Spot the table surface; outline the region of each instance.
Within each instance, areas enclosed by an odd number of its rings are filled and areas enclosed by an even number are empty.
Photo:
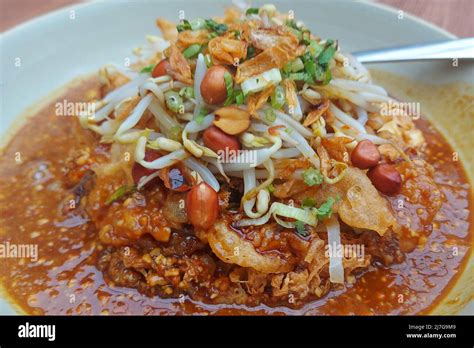
[[[377,2],[383,3],[404,11],[415,15],[435,24],[460,37],[474,37],[474,31],[474,1],[472,0],[378,0]],[[4,31],[22,22],[55,9],[75,3],[80,2],[77,0],[0,0],[0,31]]]

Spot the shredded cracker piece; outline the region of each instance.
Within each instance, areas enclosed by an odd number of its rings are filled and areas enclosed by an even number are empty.
[[[214,62],[218,64],[238,64],[241,60],[245,58],[247,54],[247,43],[243,41],[221,37],[216,37],[209,42],[208,49],[212,57]]]
[[[294,47],[288,47],[288,45],[280,44],[282,45],[275,46],[265,50],[253,58],[244,62],[238,67],[236,77],[236,82],[240,83],[249,78],[274,68],[281,69],[285,64],[299,56],[300,50]]]
[[[328,110],[329,106],[329,100],[325,99],[327,100],[324,100],[315,107],[317,108],[312,109],[308,114],[304,121],[303,126],[308,127],[315,122],[319,120],[320,117]]]
[[[264,90],[258,93],[250,95],[248,99],[248,109],[251,115],[255,117],[258,117],[257,111],[265,104],[275,89],[274,85],[270,86]]]
[[[156,19],[156,24],[159,28],[162,33],[163,38],[171,42],[175,42],[177,40],[178,36],[178,32],[176,28],[176,24],[163,18],[160,18]]]
[[[289,108],[295,108],[297,104],[296,84],[295,81],[286,79],[282,82],[285,92],[285,94],[286,102]]]
[[[194,44],[198,44],[202,45],[207,43],[209,40],[208,36],[209,34],[210,33],[206,30],[197,30],[195,31],[187,30],[180,33],[179,34],[177,38],[177,46],[182,50]]]
[[[251,29],[250,32],[249,37],[253,46],[261,50],[265,50],[273,47],[281,45],[285,47],[298,47],[299,42],[297,37],[286,29],[284,26],[277,26],[279,27],[265,28],[261,28]]]
[[[347,137],[335,137],[333,138],[324,138],[321,140],[322,144],[330,155],[330,157],[338,161],[344,162],[348,162],[349,155],[345,146],[353,141]]]
[[[170,54],[169,58],[170,64],[170,68],[169,72],[172,77],[184,83],[189,84],[193,83],[191,72],[191,68],[188,62],[179,49],[175,44],[172,44],[170,48]]]
[[[236,264],[243,267],[250,267],[261,273],[273,273],[288,272],[293,268],[295,261],[293,255],[275,252],[268,252],[264,254],[259,253],[250,242],[244,239],[222,222],[218,222],[209,232],[207,237],[210,246],[217,257],[227,263]],[[238,254],[234,250],[239,250]]]

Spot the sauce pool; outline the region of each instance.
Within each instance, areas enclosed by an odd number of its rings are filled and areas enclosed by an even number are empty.
[[[265,314],[428,314],[448,292],[463,269],[470,252],[472,223],[471,204],[471,188],[460,161],[452,161],[453,150],[439,132],[426,119],[417,120],[417,125],[423,132],[428,143],[426,159],[435,168],[435,180],[447,199],[434,219],[432,232],[427,234],[424,246],[407,254],[403,263],[385,267],[378,265],[361,274],[353,285],[349,284],[342,290],[333,290],[329,294],[298,309],[265,306],[247,307],[236,305],[212,305],[195,302],[191,300],[167,299],[145,296],[134,289],[108,287],[96,265],[99,246],[97,232],[86,216],[80,214],[64,216],[60,211],[64,198],[67,194],[61,169],[66,165],[66,159],[72,151],[85,150],[98,157],[106,151],[89,132],[82,129],[74,117],[56,116],[53,102],[31,118],[6,147],[0,157],[0,244],[38,245],[38,258],[36,262],[26,258],[1,258],[0,281],[8,297],[24,312],[30,314],[240,314],[248,313]],[[94,78],[68,89],[58,100],[79,101],[92,100],[98,92],[98,83]]]

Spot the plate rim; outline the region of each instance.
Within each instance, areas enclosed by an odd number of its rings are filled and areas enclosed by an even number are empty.
[[[50,20],[50,17],[54,17],[74,9],[85,8],[93,6],[102,6],[112,4],[119,4],[111,0],[105,0],[103,1],[95,1],[81,2],[65,6],[42,14],[17,24],[10,28],[0,34],[1,40],[8,39],[21,31],[26,30],[31,26],[40,25],[42,21]],[[453,39],[459,38],[456,35],[437,25],[413,14],[404,11],[404,17],[405,17],[431,29],[432,30],[448,38]],[[348,0],[350,1],[360,3],[366,6],[370,6],[379,10],[396,14],[400,10],[395,7],[382,3],[378,3],[368,0]],[[125,0],[125,2],[140,3],[146,3],[142,0]],[[158,0],[163,2],[163,0]]]

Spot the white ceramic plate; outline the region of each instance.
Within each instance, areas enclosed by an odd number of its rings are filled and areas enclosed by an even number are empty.
[[[226,1],[196,0],[192,1],[174,0],[132,1],[128,0],[85,3],[59,10],[20,25],[1,35],[1,87],[0,134],[4,135],[16,117],[31,105],[74,78],[94,71],[107,62],[123,63],[127,58],[132,58],[131,50],[144,42],[146,34],[160,35],[154,21],[159,15],[178,22],[179,11],[184,11],[187,18],[218,16],[230,2]],[[346,52],[406,44],[442,40],[454,36],[431,24],[406,14],[401,19],[398,11],[384,6],[358,1],[343,1],[277,0],[272,2],[282,11],[293,10],[297,18],[303,20],[318,36],[338,39]],[[447,62],[388,64],[379,67],[394,72],[430,82],[472,81],[473,67],[469,65],[447,71]],[[13,307],[0,299],[0,314],[14,313]],[[253,5],[260,5],[264,2],[254,0]]]

